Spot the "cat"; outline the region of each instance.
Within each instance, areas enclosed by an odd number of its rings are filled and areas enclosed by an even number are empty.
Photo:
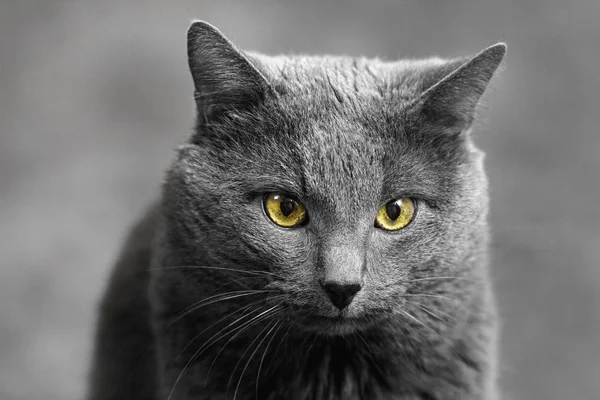
[[[196,126],[188,142],[180,147],[165,177],[161,195],[136,225],[126,241],[101,304],[88,399],[93,400],[273,399],[307,400],[312,399],[497,400],[497,314],[488,271],[488,192],[482,152],[473,145],[471,133],[479,101],[505,54],[505,43],[494,44],[473,57],[396,61],[336,56],[269,56],[240,50],[214,26],[198,20],[188,30],[188,56],[197,110]]]

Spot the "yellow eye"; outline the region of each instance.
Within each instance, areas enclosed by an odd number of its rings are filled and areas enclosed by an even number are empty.
[[[303,224],[306,220],[307,215],[306,210],[303,204],[293,199],[281,194],[273,193],[275,194],[268,194],[264,200],[264,208],[267,215],[274,223],[280,226],[288,228],[295,227]]]
[[[399,230],[407,226],[412,220],[415,214],[415,203],[409,198],[400,198],[402,199],[393,200],[382,206],[377,215],[375,223],[376,227],[389,231],[394,231]]]

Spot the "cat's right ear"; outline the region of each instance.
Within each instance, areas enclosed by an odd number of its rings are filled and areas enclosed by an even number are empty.
[[[506,45],[502,42],[485,49],[473,57],[456,59],[429,69],[425,75],[423,82],[426,89],[415,104],[418,109],[418,113],[421,120],[438,131],[449,133],[459,133],[467,131],[475,119],[475,111],[482,96],[492,77],[500,65],[506,52]]]
[[[200,117],[203,122],[207,122],[232,111],[250,108],[263,100],[269,86],[266,79],[241,51],[236,48],[217,28],[203,21],[194,21],[187,32],[187,41],[188,61],[195,88],[194,95]]]

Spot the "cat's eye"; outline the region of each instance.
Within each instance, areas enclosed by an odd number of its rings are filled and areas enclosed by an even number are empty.
[[[406,227],[413,220],[416,209],[415,202],[409,198],[399,198],[401,199],[396,199],[389,202],[380,208],[375,221],[375,226],[387,231],[396,231]]]
[[[279,193],[272,193],[265,196],[263,203],[266,214],[274,223],[282,227],[289,228],[300,226],[306,222],[307,218],[307,214],[305,206],[300,202],[294,199]]]

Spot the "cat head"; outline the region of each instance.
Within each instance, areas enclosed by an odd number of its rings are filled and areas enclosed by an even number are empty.
[[[403,314],[411,304],[432,302],[430,297],[408,297],[423,289],[432,296],[461,286],[459,298],[468,294],[468,282],[477,275],[477,260],[486,240],[487,185],[482,166],[482,153],[473,146],[470,135],[478,102],[505,54],[505,44],[496,44],[469,58],[414,60],[391,62],[363,58],[299,56],[273,57],[240,51],[213,26],[196,21],[188,32],[189,65],[194,82],[198,119],[189,144],[181,147],[163,188],[169,264],[207,266],[186,272],[204,275],[200,282],[237,281],[241,286],[269,290],[267,297],[280,317],[309,330],[340,334]],[[200,284],[198,293],[207,294]],[[253,301],[242,297],[238,303]]]

